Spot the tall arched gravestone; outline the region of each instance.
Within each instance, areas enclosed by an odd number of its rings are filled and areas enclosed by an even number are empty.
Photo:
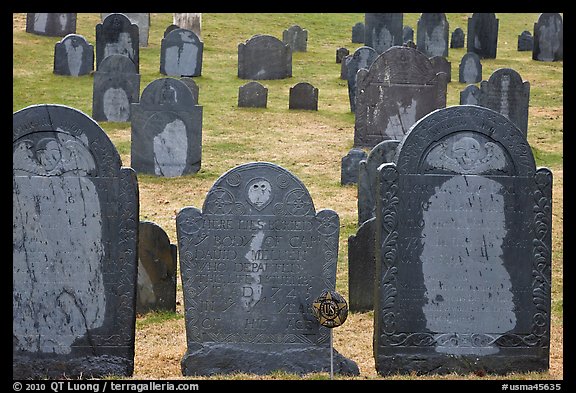
[[[472,52],[477,54],[482,59],[489,58],[487,59],[496,58],[498,42],[498,36],[499,22],[494,13],[473,13],[472,17],[468,18],[467,31],[467,52]]]
[[[563,60],[563,21],[562,16],[558,13],[542,13],[534,25],[534,29],[532,55],[532,60],[543,61],[558,61]]]
[[[274,36],[262,34],[256,34],[244,43],[238,44],[238,75],[239,79],[267,80],[284,79],[292,76],[292,51],[291,47]]]
[[[76,109],[60,105],[47,104],[30,106],[14,113],[13,118],[13,379],[98,377],[109,375],[132,375],[134,365],[135,307],[137,268],[137,244],[139,204],[137,179],[133,169],[121,167],[120,157],[111,141],[95,121]]]
[[[176,224],[186,323],[187,350],[181,362],[183,375],[205,375],[240,372],[263,374],[278,370],[301,374],[330,370],[329,330],[321,326],[312,313],[312,303],[325,289],[335,290],[339,229],[339,218],[336,212],[326,209],[316,212],[313,202],[304,184],[286,169],[264,161],[239,165],[223,174],[208,192],[202,210],[186,206],[177,213]],[[335,352],[335,373],[359,375],[356,363]]]
[[[449,41],[449,23],[444,13],[422,13],[417,23],[417,40],[416,42],[418,49],[429,57],[439,56],[446,57],[448,56]]]
[[[379,168],[379,184],[376,215],[377,249],[374,345],[377,372],[382,375],[394,373],[421,373],[482,372],[498,374],[546,370],[549,366],[550,330],[552,172],[545,168],[536,168],[530,147],[521,131],[503,115],[483,107],[463,105],[436,110],[415,124],[401,143],[394,163],[385,164]]]
[[[97,24],[95,28],[96,52],[96,70],[99,70],[102,62],[106,57],[115,54],[119,54],[127,57],[135,64],[136,73],[139,73],[139,28],[137,24],[131,22],[129,18],[125,15],[120,13],[113,13],[106,16],[101,23]]]
[[[204,44],[192,30],[178,28],[169,32],[161,41],[160,60],[160,73],[164,75],[181,77],[179,76],[185,76],[192,77],[201,76]]]
[[[403,13],[365,13],[364,26],[365,24],[364,42],[365,46],[372,47],[379,55],[394,46],[398,46],[403,44]]]

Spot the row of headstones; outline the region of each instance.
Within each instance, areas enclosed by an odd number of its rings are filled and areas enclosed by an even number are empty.
[[[375,182],[375,208],[373,249],[374,259],[364,263],[374,274],[364,280],[363,286],[374,285],[374,354],[377,372],[382,375],[466,372],[508,373],[546,370],[549,366],[550,333],[552,173],[546,168],[537,169],[531,150],[522,132],[507,118],[487,108],[464,105],[435,110],[418,121],[397,146],[393,161],[380,165],[367,181]],[[138,260],[139,204],[135,169],[123,167],[117,150],[102,128],[84,113],[66,106],[46,104],[26,107],[13,115],[13,378],[129,376],[133,374]],[[184,300],[187,350],[181,361],[183,375],[206,375],[240,372],[263,374],[278,370],[302,374],[329,370],[331,333],[312,315],[311,304],[319,293],[335,289],[340,226],[338,213],[329,209],[317,210],[305,185],[289,171],[268,161],[242,164],[221,175],[208,192],[201,209],[187,205],[176,214],[177,245]],[[359,375],[357,363],[334,351],[336,374]],[[350,264],[350,276],[355,275],[356,265]]]

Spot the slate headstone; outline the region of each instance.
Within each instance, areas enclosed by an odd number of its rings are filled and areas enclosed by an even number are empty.
[[[365,13],[365,37],[364,42],[365,46],[372,47],[379,55],[393,46],[401,46],[403,43],[403,13]]]
[[[562,16],[558,13],[542,13],[534,25],[534,32],[533,36],[534,42],[532,56],[532,60],[543,61],[558,61],[563,60],[563,21]]]
[[[77,13],[26,13],[26,32],[39,35],[54,37],[64,37],[69,34],[76,34]]]
[[[482,79],[482,66],[480,57],[476,53],[472,52],[467,52],[462,58],[459,65],[459,82],[468,84],[473,83],[479,83]]]
[[[150,13],[121,13],[129,19],[131,23],[138,25],[139,39],[139,47],[148,47],[149,35],[150,28],[151,22],[150,17]],[[103,21],[111,13],[101,13],[101,20]]]
[[[169,76],[185,76],[192,77],[201,76],[204,44],[191,30],[178,28],[170,32],[161,40],[160,59],[160,73]]]
[[[473,13],[472,17],[468,19],[467,48],[467,52],[474,52],[482,59],[487,58],[492,59],[496,58],[497,51],[499,22],[494,13]]]
[[[448,56],[449,39],[449,24],[444,13],[422,13],[417,23],[417,37],[416,44],[419,50],[429,57],[439,56],[446,57]]]
[[[463,48],[465,45],[465,34],[462,28],[458,27],[452,32],[450,44],[450,48]]]
[[[176,224],[186,323],[187,350],[181,362],[183,376],[238,373],[266,374],[276,370],[300,374],[329,371],[330,367],[330,330],[319,324],[312,311],[312,303],[324,290],[335,290],[339,231],[339,217],[335,211],[327,209],[316,212],[312,199],[304,184],[289,171],[272,163],[252,162],[231,169],[218,178],[207,194],[202,210],[187,205],[177,213]],[[334,373],[358,376],[359,370],[356,363],[334,351]]]
[[[459,100],[460,105],[479,105],[479,101],[481,92],[479,87],[473,84],[468,84],[465,89],[460,92],[460,102]]]
[[[202,106],[195,104],[195,99],[192,92],[185,82],[174,78],[168,77],[154,80],[144,88],[139,103],[132,105],[131,140],[131,166],[139,173],[145,173],[165,177],[177,177],[198,172],[201,166],[202,138]]]
[[[520,51],[532,51],[533,49],[534,40],[532,34],[528,31],[524,30],[518,37],[518,41],[517,50]]]
[[[308,30],[304,29],[298,25],[293,25],[287,29],[283,31],[282,39],[283,43],[289,45],[293,52],[307,52]]]
[[[202,13],[173,13],[173,24],[185,29],[193,31],[200,40],[202,37],[201,31],[202,29]]]
[[[292,48],[274,36],[262,34],[259,34],[252,37],[244,43],[238,44],[238,75],[239,79],[267,80],[284,79],[292,76]]]
[[[192,77],[181,77],[180,80],[185,83],[188,87],[192,94],[192,101],[195,106],[199,103],[199,87],[196,83]]]
[[[336,63],[339,64],[341,63],[343,58],[348,55],[349,55],[349,51],[348,49],[344,47],[341,47],[336,50]]]
[[[318,89],[311,84],[307,82],[300,82],[290,88],[289,93],[289,109],[294,110],[294,109],[311,110],[318,111]]]
[[[63,75],[76,77],[89,74],[94,70],[94,49],[93,45],[89,44],[83,36],[76,34],[68,34],[60,41],[55,44],[54,51],[54,67],[53,72],[57,75]]]
[[[450,83],[451,81],[451,64],[447,59],[446,57],[440,56],[435,56],[430,58],[430,60],[433,66],[437,73],[440,72],[444,72],[447,76],[447,82]]]
[[[365,26],[363,22],[357,22],[352,28],[352,33],[351,42],[354,43],[364,43],[365,35]]]
[[[238,102],[238,107],[245,107],[266,108],[267,106],[268,89],[258,82],[254,81],[251,81],[239,87]]]
[[[544,371],[549,368],[550,345],[552,172],[546,168],[536,168],[531,149],[521,131],[507,118],[487,108],[466,105],[450,107],[433,112],[416,123],[400,144],[395,162],[380,166],[376,221],[376,282],[374,322],[374,355],[378,375],[461,373],[504,374],[517,372]]]
[[[366,159],[367,155],[366,151],[360,148],[352,148],[341,160],[341,185],[357,184],[358,180],[358,170],[360,161]]]
[[[358,70],[363,68],[368,69],[372,64],[378,55],[376,51],[372,48],[367,46],[361,46],[355,50],[351,57],[345,58],[346,66],[346,77],[348,89],[348,94],[351,112],[355,112],[356,106],[357,82],[356,77]]]
[[[408,41],[414,41],[414,31],[412,27],[407,25],[403,27],[403,43],[405,43]]]
[[[114,54],[105,58],[102,62],[99,70],[94,72],[92,106],[92,118],[97,121],[127,122],[131,120],[131,104],[139,102],[140,95],[140,75],[136,73],[135,65],[128,57],[118,54]]]
[[[43,104],[26,107],[13,114],[13,324],[13,350],[12,375],[14,379],[55,379],[98,378],[110,375],[131,377],[134,367],[135,307],[138,250],[137,245],[139,206],[137,179],[133,169],[122,167],[120,156],[111,140],[93,119],[76,109],[64,105]]]
[[[107,57],[113,54],[119,54],[128,57],[134,64],[136,68],[136,73],[139,73],[139,32],[138,25],[131,23],[129,19],[126,15],[118,13],[113,13],[104,18],[103,22],[96,25],[96,70],[98,70],[102,61]]]
[[[180,27],[176,25],[172,24],[168,26],[167,26],[163,34],[164,39],[172,30],[179,29]]]

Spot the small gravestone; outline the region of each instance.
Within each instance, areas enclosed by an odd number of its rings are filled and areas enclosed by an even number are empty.
[[[289,109],[296,109],[311,110],[318,111],[318,88],[314,87],[314,86],[307,82],[300,82],[290,88],[289,93]]]
[[[367,153],[363,149],[359,148],[352,148],[341,160],[341,185],[356,184],[358,181],[358,174],[359,162],[367,158]]]
[[[283,38],[282,40],[285,44],[289,45],[293,52],[307,52],[308,30],[304,29],[297,25],[294,25],[283,31]]]
[[[451,82],[451,63],[448,61],[446,57],[440,56],[435,56],[430,58],[430,60],[433,66],[437,73],[440,72],[444,72],[447,76],[447,83]]]
[[[349,55],[349,51],[347,48],[341,47],[336,50],[336,63],[339,64],[343,61],[342,60],[345,56]]]
[[[203,51],[204,45],[194,33],[190,30],[178,28],[170,32],[161,40],[160,59],[160,73],[169,76],[185,76],[190,77],[201,76],[202,70]]]
[[[463,48],[465,44],[465,34],[462,28],[458,27],[452,32],[450,44],[450,48]]]
[[[238,77],[241,79],[266,80],[284,79],[292,76],[292,51],[291,47],[275,37],[270,35],[259,34],[252,37],[244,43],[238,44]]]
[[[340,79],[347,80],[347,75],[348,73],[346,64],[350,59],[353,55],[352,54],[348,54],[342,59],[340,71]]]
[[[365,26],[363,22],[357,22],[352,28],[352,33],[351,42],[354,43],[364,43],[365,33]]]
[[[150,13],[121,13],[129,19],[131,23],[138,25],[139,37],[139,47],[148,47],[149,34],[150,28]],[[110,13],[101,13],[101,20],[103,21]]]
[[[523,79],[518,72],[510,68],[500,68],[495,71],[487,81],[482,81],[480,85],[480,93],[478,105],[494,110],[509,119],[521,130],[525,137],[527,137],[528,129],[529,100],[530,96],[530,82],[521,80]]]
[[[408,41],[414,41],[414,31],[412,27],[410,26],[404,26],[403,29],[403,43],[405,43]]]
[[[93,45],[89,44],[83,36],[75,34],[69,34],[60,41],[55,44],[54,51],[54,74],[71,76],[75,77],[90,74],[94,69],[94,49]]]
[[[403,13],[365,13],[365,37],[364,41],[365,45],[373,48],[379,55],[393,46],[398,46],[403,44]]]
[[[165,177],[177,177],[198,172],[201,166],[202,138],[202,106],[195,104],[193,94],[185,82],[174,78],[162,78],[153,81],[146,86],[142,93],[140,102],[132,105],[131,140],[131,166],[139,173],[145,173]]]
[[[77,13],[26,13],[26,32],[39,35],[54,37],[64,37],[69,34],[76,34]]]
[[[96,70],[98,70],[102,61],[107,57],[114,54],[119,54],[127,57],[135,64],[136,73],[139,73],[139,31],[138,26],[130,21],[128,17],[123,14],[117,13],[113,13],[104,18],[103,22],[96,25]]]
[[[509,119],[487,108],[466,105],[450,107],[433,112],[414,125],[401,143],[394,162],[380,166],[376,221],[376,281],[374,319],[374,354],[377,374],[445,374],[450,373],[500,374],[548,371],[550,350],[552,219],[552,172],[546,168],[537,169],[531,149],[524,135]]]
[[[186,376],[240,373],[266,374],[275,371],[303,374],[328,371],[330,354],[330,331],[319,323],[312,310],[314,300],[326,290],[335,290],[339,236],[339,217],[334,211],[326,209],[316,212],[312,199],[304,184],[289,171],[272,163],[254,162],[234,167],[218,178],[207,194],[202,210],[190,206],[182,208],[176,215],[176,225],[186,324],[187,350],[181,362],[182,374]],[[358,375],[359,369],[355,362],[336,353],[335,371],[339,374]]]
[[[460,92],[460,102],[459,100],[460,105],[479,105],[480,89],[479,87],[473,84],[468,84],[465,89]]]
[[[164,32],[163,35],[164,38],[172,31],[176,29],[179,29],[180,27],[174,24],[168,25]]]
[[[262,108],[266,108],[267,106],[268,89],[258,82],[254,81],[251,81],[239,87],[238,102],[238,107],[247,107]]]
[[[12,314],[13,350],[12,375],[15,380],[98,378],[109,376],[131,376],[134,368],[135,319],[135,304],[138,250],[138,226],[139,206],[137,177],[132,169],[123,167],[117,150],[102,128],[90,117],[71,107],[52,104],[27,106],[13,114],[13,303]]]
[[[468,19],[467,48],[467,52],[474,52],[482,59],[487,58],[492,59],[496,58],[498,38],[499,21],[496,17],[494,13],[473,13],[472,17]]]
[[[193,105],[198,105],[199,101],[199,87],[196,83],[192,77],[181,77],[180,80],[185,83],[188,87],[192,94],[192,101]]]
[[[518,37],[518,41],[517,50],[520,51],[531,51],[533,50],[533,46],[534,40],[532,34],[528,31],[524,30]]]
[[[534,40],[532,55],[532,60],[543,61],[558,61],[563,60],[563,21],[562,16],[558,13],[542,13],[534,25],[534,32],[533,36]]]
[[[468,52],[463,56],[459,65],[459,82],[468,84],[473,83],[479,83],[482,79],[482,66],[480,58],[476,53],[472,52]]]
[[[355,50],[353,54],[345,59],[346,65],[346,76],[345,78],[347,81],[349,102],[351,111],[355,113],[356,105],[356,92],[357,82],[356,77],[358,70],[364,68],[368,70],[378,55],[376,51],[372,48],[367,46],[361,46]]]
[[[94,72],[92,107],[92,118],[97,121],[102,121],[125,122],[131,120],[131,104],[139,102],[140,82],[140,75],[136,73],[135,65],[128,57],[117,54],[109,56],[103,60],[99,70]]]
[[[138,264],[138,278],[136,302],[136,312],[141,314],[153,311],[163,311],[176,312],[176,280],[177,258],[177,246],[171,243],[167,234],[158,224],[148,221],[140,221],[139,225]]]
[[[419,50],[429,57],[439,56],[446,57],[448,56],[449,39],[449,24],[444,13],[422,13],[417,23],[417,37],[416,44]]]
[[[360,69],[357,74],[357,90],[355,117],[354,142],[354,147],[373,147],[384,140],[401,140],[410,127],[418,120],[433,110],[446,106],[447,75],[443,73],[437,73],[427,56],[416,49],[402,46],[396,46],[388,50],[376,58],[368,70]]]

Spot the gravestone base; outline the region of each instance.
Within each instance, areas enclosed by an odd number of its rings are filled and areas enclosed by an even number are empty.
[[[81,376],[84,378],[101,378],[107,376],[131,376],[133,373],[133,362],[129,361],[126,357],[107,355],[78,357],[62,355],[57,356],[51,355],[44,355],[41,357],[22,356],[15,353],[13,356],[13,380],[53,378],[57,379],[66,378],[73,376]]]
[[[257,344],[225,344],[211,343],[207,345],[192,344],[181,361],[182,375],[187,376],[223,374],[241,372],[261,375],[280,370],[301,375],[308,373],[321,372],[330,372],[330,351],[328,347],[323,348],[306,345],[293,345],[289,347],[278,345],[272,353],[267,345],[260,350]],[[334,348],[334,373],[355,376],[360,374],[357,364],[353,361],[341,355]]]

